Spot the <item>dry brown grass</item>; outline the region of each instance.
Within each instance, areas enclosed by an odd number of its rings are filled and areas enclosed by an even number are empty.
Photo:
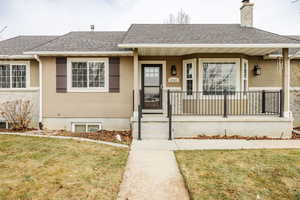
[[[68,140],[15,136],[0,136],[0,199],[32,199],[36,200],[55,199],[116,199],[122,177],[128,154],[128,150],[126,149],[91,143]]]
[[[254,200],[258,199],[265,200],[300,200],[300,150],[236,150],[234,151],[176,151],[176,157],[190,193],[191,199],[198,200],[202,199],[221,200],[229,199],[250,200]]]

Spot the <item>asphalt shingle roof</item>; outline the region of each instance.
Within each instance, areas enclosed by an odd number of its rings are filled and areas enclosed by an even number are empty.
[[[289,54],[295,55],[294,54],[300,53],[300,48],[297,48],[293,49],[289,49]],[[287,37],[295,39],[300,41],[300,35],[287,35],[284,37]],[[272,54],[276,55],[280,54],[281,56],[282,52],[281,50],[279,51],[273,52]]]
[[[296,43],[300,43],[300,41],[287,37],[265,31],[256,28],[242,27],[238,24],[133,24],[128,31],[123,41],[123,44],[134,44],[132,43],[141,44],[210,44],[253,44]]]
[[[1,41],[0,42],[0,55],[23,55],[23,52],[31,49],[57,38],[57,36],[19,36],[13,38]]]
[[[71,32],[62,36],[61,36],[54,40],[38,47],[31,50],[32,51],[123,51],[127,49],[118,48],[118,44],[122,42],[123,39],[126,32],[94,32],[91,31],[87,32]]]
[[[259,29],[253,28],[242,27],[238,24],[133,24],[127,32],[94,32],[90,31],[80,32],[73,32],[60,36],[20,36],[6,40],[0,42],[0,55],[23,55],[24,52],[43,51],[57,51],[61,52],[74,51],[80,52],[97,51],[126,51],[131,49],[118,48],[118,44],[131,44],[135,43],[146,44],[274,44],[283,43],[287,44],[292,43],[300,43],[300,36],[284,36],[264,31]],[[291,49],[291,54],[300,51],[300,49]]]

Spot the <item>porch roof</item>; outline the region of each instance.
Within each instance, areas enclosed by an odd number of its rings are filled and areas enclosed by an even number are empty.
[[[139,55],[181,55],[197,53],[240,53],[250,55],[266,55],[284,48],[300,48],[300,40],[290,37],[280,35],[250,27],[243,27],[238,24],[133,24],[129,29],[119,47],[126,48],[139,48]]]

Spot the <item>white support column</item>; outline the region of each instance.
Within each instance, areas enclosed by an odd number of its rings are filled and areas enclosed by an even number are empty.
[[[139,101],[139,71],[138,67],[139,69],[138,62],[138,51],[139,50],[135,49],[133,55],[133,69],[134,67],[133,71],[134,75],[133,79],[134,87],[133,85],[134,91],[134,116],[137,116]]]
[[[284,113],[284,117],[290,117],[290,89],[289,91],[290,85],[290,63],[289,54],[289,50],[288,48],[284,48],[282,51],[283,57],[283,65],[282,82],[282,87],[284,95],[284,104],[283,109]]]
[[[42,99],[43,91],[43,86],[42,82],[43,80],[42,75],[43,77],[43,71],[42,62],[39,56],[37,55],[34,56],[37,61],[38,61],[39,65],[39,123],[42,123],[43,121],[43,97]]]

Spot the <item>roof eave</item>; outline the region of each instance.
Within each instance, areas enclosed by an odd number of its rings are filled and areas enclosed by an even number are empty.
[[[149,44],[133,43],[129,44],[123,43],[125,44],[119,44],[118,47],[121,48],[300,48],[300,43],[290,43],[264,44]]]
[[[0,55],[0,59],[34,59],[34,56],[32,55]]]
[[[127,56],[131,56],[133,55],[133,51],[27,51],[29,52],[24,52],[24,54],[31,55],[50,56],[93,56],[114,55]]]

